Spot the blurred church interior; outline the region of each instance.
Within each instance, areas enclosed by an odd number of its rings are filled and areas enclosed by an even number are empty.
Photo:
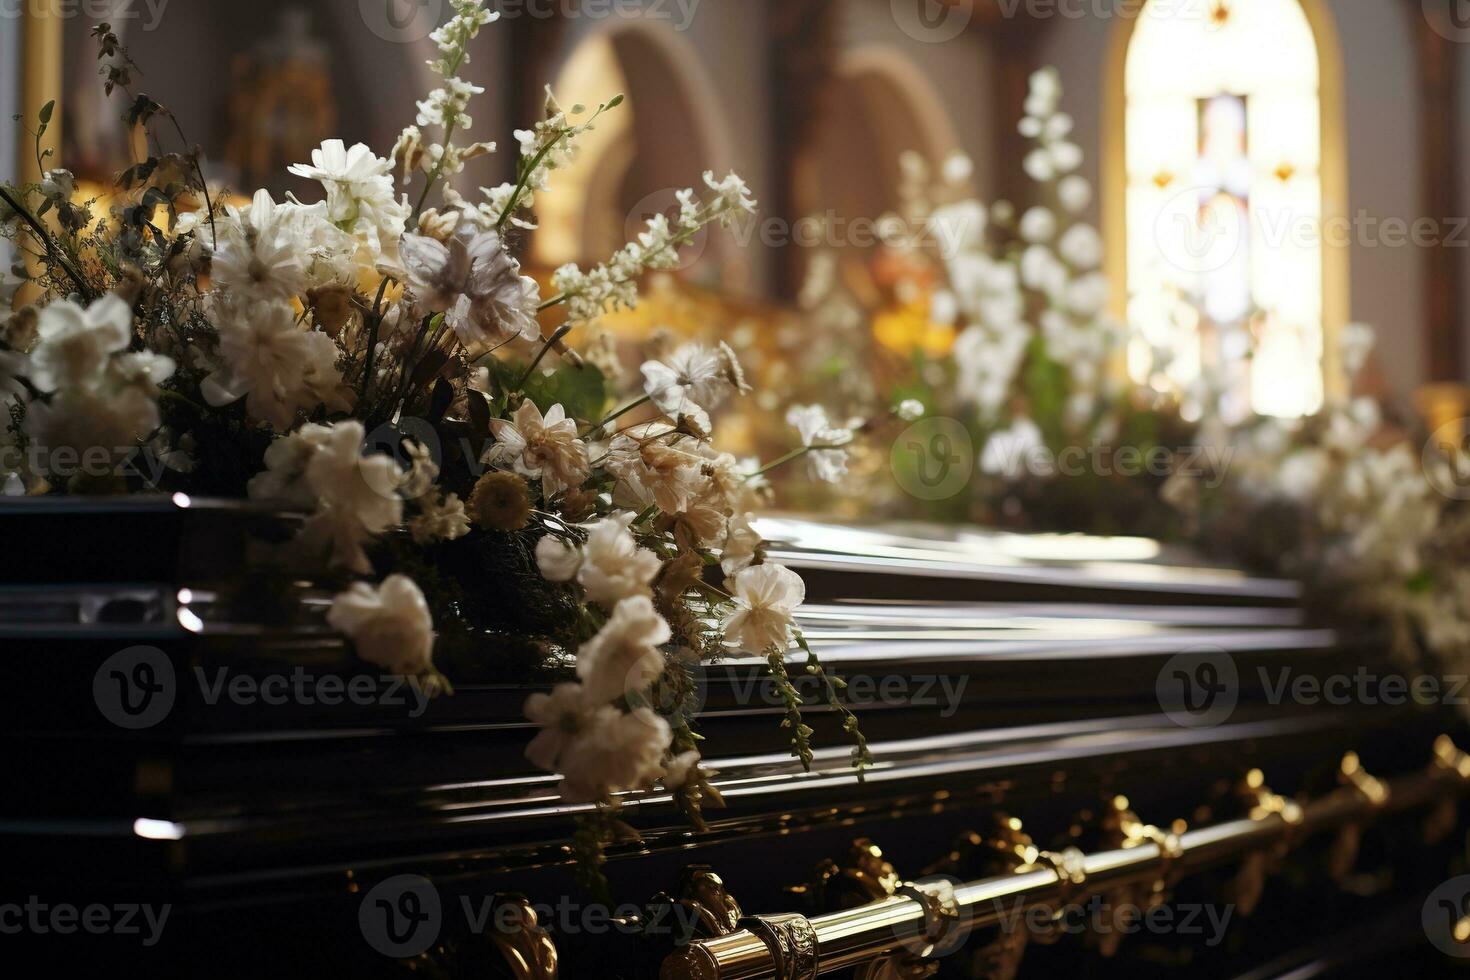
[[[761,198],[760,220],[729,240],[717,235],[675,277],[681,290],[704,291],[742,312],[794,305],[815,254],[810,225],[839,261],[842,285],[870,308],[885,301],[871,221],[901,208],[902,159],[915,154],[935,170],[956,150],[974,160],[965,178],[982,200],[1030,204],[1017,125],[1030,72],[1056,65],[1094,195],[1086,214],[1104,233],[1114,313],[1142,334],[1181,328],[1131,296],[1158,296],[1151,230],[1187,197],[1190,221],[1219,209],[1284,206],[1301,226],[1255,229],[1252,243],[1200,282],[1206,315],[1223,322],[1265,309],[1268,326],[1220,339],[1217,357],[1254,360],[1242,397],[1263,414],[1310,415],[1334,381],[1330,337],[1349,321],[1374,324],[1382,338],[1363,383],[1397,412],[1424,422],[1457,410],[1470,363],[1470,234],[1456,218],[1470,199],[1470,78],[1454,0],[1179,0],[1189,16],[1168,17],[1140,0],[921,0],[917,15],[898,0],[562,0],[509,4],[504,27],[483,39],[466,74],[490,93],[477,103],[476,138],[495,139],[538,118],[546,84],[567,105],[625,92],[625,110],[605,118],[547,205],[529,253],[543,269],[607,255],[705,168],[743,173]],[[59,90],[65,157],[83,183],[100,187],[127,162],[128,135],[100,89],[87,15],[108,13],[146,75],[140,87],[166,101],[205,154],[212,183],[300,192],[285,170],[329,134],[389,146],[429,80],[425,65],[442,0],[262,0],[248,4],[171,3],[155,9],[129,0],[100,0],[84,9],[32,3],[3,31],[0,112],[36,111],[45,94]],[[474,160],[457,180],[465,194],[507,178],[515,156],[503,151]],[[9,129],[0,138],[0,157],[30,178],[35,160]],[[1201,43],[1220,49],[1210,58],[1191,57]],[[1415,236],[1424,215],[1434,231]],[[943,346],[943,330],[921,342]],[[1201,179],[1215,190],[1198,201]]]

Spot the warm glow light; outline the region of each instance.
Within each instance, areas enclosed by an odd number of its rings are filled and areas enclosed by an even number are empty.
[[[1126,223],[1130,322],[1138,332],[1127,359],[1132,377],[1161,391],[1186,392],[1208,372],[1228,412],[1297,416],[1314,412],[1324,400],[1320,66],[1315,38],[1299,0],[1219,0],[1183,3],[1149,0],[1139,17],[1126,61]],[[1199,310],[1193,320],[1179,311],[1182,304]]]

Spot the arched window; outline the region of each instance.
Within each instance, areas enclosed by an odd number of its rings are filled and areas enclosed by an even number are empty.
[[[1130,372],[1160,389],[1189,394],[1185,401],[1207,397],[1229,418],[1250,412],[1291,417],[1317,411],[1324,398],[1323,72],[1317,37],[1300,0],[1147,0],[1133,28],[1124,64],[1127,282],[1130,322],[1138,332],[1129,351]]]

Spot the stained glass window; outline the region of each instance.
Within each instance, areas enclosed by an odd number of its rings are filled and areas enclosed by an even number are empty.
[[[1130,321],[1137,330],[1128,357],[1135,378],[1183,396],[1188,411],[1212,408],[1236,419],[1250,411],[1288,417],[1314,412],[1323,402],[1323,287],[1320,73],[1316,40],[1299,0],[1149,0],[1141,12],[1128,48],[1126,67],[1127,260]]]

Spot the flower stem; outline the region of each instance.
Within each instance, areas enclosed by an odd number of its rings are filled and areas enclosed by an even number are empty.
[[[812,451],[846,449],[846,444],[837,445],[813,444],[799,447],[765,464],[755,472],[746,475],[745,479],[749,480],[763,475]]]
[[[651,401],[651,396],[645,395],[616,411],[604,419],[595,427],[593,431],[604,429],[611,423],[622,416]]]

